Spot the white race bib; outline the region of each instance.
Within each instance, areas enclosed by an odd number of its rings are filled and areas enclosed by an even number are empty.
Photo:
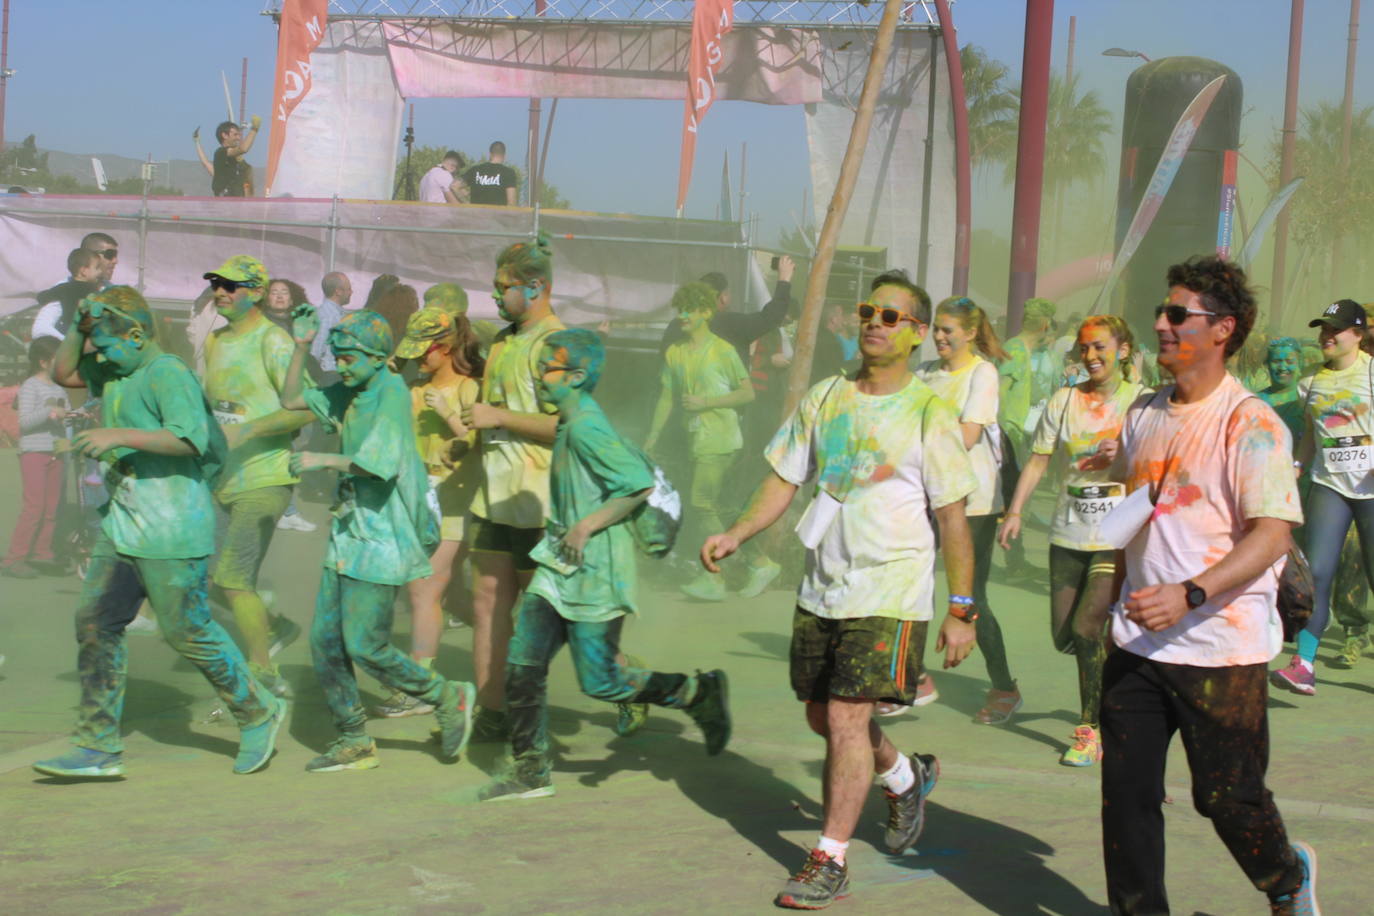
[[[216,422],[222,426],[241,424],[245,422],[246,409],[243,405],[224,400],[215,400],[212,405],[212,414]]]
[[[1075,528],[1096,528],[1102,520],[1118,505],[1125,500],[1124,485],[1117,483],[1106,483],[1102,484],[1079,486],[1067,486],[1068,506],[1068,524]]]
[[[1374,468],[1374,448],[1368,435],[1353,436],[1322,439],[1322,453],[1324,466],[1329,473],[1366,473]]]

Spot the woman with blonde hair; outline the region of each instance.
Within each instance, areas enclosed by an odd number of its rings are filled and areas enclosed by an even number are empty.
[[[931,331],[939,359],[921,364],[915,375],[959,412],[964,443],[980,487],[966,499],[966,513],[974,545],[975,561],[973,596],[951,596],[951,601],[966,597],[976,610],[977,643],[984,656],[992,684],[985,703],[973,719],[976,723],[993,725],[1006,724],[1022,704],[1022,697],[1009,669],[1001,630],[989,605],[986,590],[998,519],[1004,505],[999,470],[1004,457],[998,420],[999,378],[996,364],[1007,357],[985,311],[965,296],[943,300],[936,309]],[[937,695],[928,678],[922,681],[916,705],[932,701]]]
[[[1115,551],[1098,533],[1099,520],[1124,496],[1124,488],[1109,477],[1126,411],[1147,390],[1133,376],[1134,339],[1126,321],[1115,315],[1094,315],[1081,322],[1076,338],[1079,357],[1088,379],[1055,392],[1040,419],[1031,448],[1032,453],[1018,481],[998,538],[1005,549],[1021,534],[1023,510],[1054,458],[1060,460],[1063,473],[1051,529],[1049,547],[1051,636],[1057,650],[1076,656],[1081,706],[1080,722],[1059,763],[1080,768],[1100,762],[1102,752],[1099,725],[1103,667],[1108,651],[1107,620],[1114,599]]]

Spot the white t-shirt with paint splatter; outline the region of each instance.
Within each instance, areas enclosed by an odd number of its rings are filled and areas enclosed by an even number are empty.
[[[1291,456],[1290,433],[1273,409],[1229,375],[1204,399],[1188,404],[1172,404],[1173,385],[1139,399],[1129,412],[1122,429],[1121,450],[1111,472],[1114,479],[1125,482],[1128,493],[1148,485],[1156,495],[1154,514],[1125,549],[1126,576],[1121,596],[1150,585],[1175,584],[1194,578],[1227,556],[1246,534],[1250,520],[1272,517],[1300,525],[1303,519]],[[1153,632],[1129,620],[1121,603],[1113,608],[1111,632],[1117,646],[1159,662],[1216,668],[1269,662],[1282,649],[1282,631],[1276,608],[1279,577],[1286,558],[1281,558],[1253,581],[1213,596],[1165,631]]]
[[[1004,497],[1000,480],[1001,446],[1001,433],[998,425],[999,377],[996,367],[976,354],[969,362],[959,369],[952,371],[941,368],[939,360],[922,363],[916,371],[917,377],[954,408],[961,423],[977,423],[984,429],[968,452],[978,484],[977,490],[968,498],[967,515],[971,517],[1000,513],[1004,507]]]
[[[978,484],[962,443],[958,417],[953,409],[914,376],[902,390],[888,395],[868,395],[848,378],[836,377],[815,384],[770,444],[765,455],[779,477],[800,487],[814,480],[817,489],[842,504],[814,549],[807,551],[805,573],[799,589],[798,606],[817,616],[832,619],[883,617],[905,620],[930,620],[933,613],[935,538],[926,508],[938,509],[968,497]]]

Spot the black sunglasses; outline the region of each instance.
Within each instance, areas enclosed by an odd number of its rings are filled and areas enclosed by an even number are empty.
[[[221,290],[233,295],[239,288],[256,288],[256,284],[246,283],[230,280],[217,276],[211,276],[208,281],[211,288],[215,290]]]
[[[916,319],[902,311],[898,309],[889,307],[880,307],[867,303],[858,303],[857,312],[860,321],[866,323],[871,321],[875,315],[879,316],[883,325],[887,327],[896,327],[901,321],[910,321],[916,324]]]
[[[1216,313],[1211,311],[1190,309],[1182,305],[1163,304],[1156,307],[1155,312],[1156,321],[1162,315],[1166,317],[1169,324],[1175,326],[1181,325],[1191,316],[1198,316],[1221,317]]]
[[[96,250],[93,252],[107,260],[112,260],[118,257],[118,249],[114,248],[109,248],[101,250]]]

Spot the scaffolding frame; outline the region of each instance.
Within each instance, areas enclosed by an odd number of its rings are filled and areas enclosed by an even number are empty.
[[[587,21],[633,23],[691,23],[693,15],[694,0],[329,0],[329,21],[406,19],[411,20],[529,20]],[[736,0],[734,11],[736,27],[754,25],[877,27],[884,5],[870,0]],[[909,0],[902,10],[901,21],[907,24],[935,25],[938,21],[934,0]],[[279,20],[281,3],[271,3],[262,13]]]

